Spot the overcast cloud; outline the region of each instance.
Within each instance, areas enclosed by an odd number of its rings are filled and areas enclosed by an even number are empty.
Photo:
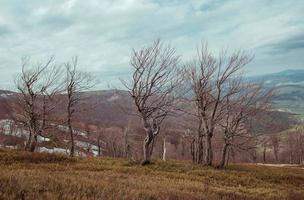
[[[255,54],[255,59],[247,68],[248,74],[258,74],[267,73],[289,69],[304,69],[304,0],[189,0],[190,1],[174,0],[169,1],[161,0],[62,0],[0,0],[0,88],[11,88],[13,83],[13,76],[20,71],[20,61],[22,56],[29,56],[33,62],[47,60],[45,59],[54,54],[58,63],[65,61],[73,56],[78,56],[81,70],[94,72],[103,82],[103,88],[108,84],[116,84],[117,77],[123,77],[129,73],[128,57],[131,49],[150,43],[156,38],[160,38],[171,43],[182,55],[184,60],[190,59],[198,43],[202,41],[208,41],[210,47],[216,51],[223,47],[229,47],[233,49],[243,48]]]

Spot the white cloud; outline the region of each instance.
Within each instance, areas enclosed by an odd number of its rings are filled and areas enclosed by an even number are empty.
[[[216,50],[222,47],[244,48],[256,53],[256,61],[251,64],[260,74],[266,67],[268,71],[284,69],[288,67],[303,67],[303,56],[296,58],[298,54],[303,53],[303,48],[293,49],[287,53],[279,56],[275,55],[276,49],[290,38],[297,37],[304,32],[304,2],[300,0],[288,1],[279,0],[275,1],[251,0],[245,2],[241,0],[205,0],[201,1],[197,0],[186,1],[178,0],[167,1],[163,0],[92,0],[88,1],[78,0],[48,0],[42,1],[28,0],[26,4],[21,0],[2,0],[0,4],[0,67],[1,71],[0,78],[0,87],[13,84],[12,75],[20,71],[19,63],[21,56],[29,56],[34,60],[42,60],[51,55],[56,55],[58,62],[65,61],[73,56],[78,55],[83,70],[104,74],[103,78],[112,82],[124,72],[129,72],[128,57],[130,50],[146,44],[159,37],[172,43],[183,56],[185,60],[191,56],[197,44],[202,40],[208,40],[210,45]]]

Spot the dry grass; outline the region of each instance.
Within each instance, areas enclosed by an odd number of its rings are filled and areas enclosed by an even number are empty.
[[[190,164],[186,162],[178,162],[174,161],[164,162],[158,161],[151,165],[143,167],[139,165],[129,163],[125,160],[121,159],[101,158],[79,158],[71,159],[67,157],[50,154],[31,154],[26,152],[16,151],[0,151],[0,199],[92,199],[164,199],[168,200],[183,199],[196,199],[225,200],[242,199],[246,200],[253,199],[286,199],[297,200],[304,199],[304,169],[279,168],[260,166],[233,165],[224,170],[217,170]]]

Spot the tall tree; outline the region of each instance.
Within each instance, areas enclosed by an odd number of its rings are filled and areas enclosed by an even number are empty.
[[[223,168],[226,162],[228,148],[230,147],[238,149],[247,151],[255,147],[257,140],[257,134],[250,133],[250,128],[248,124],[250,124],[254,117],[255,118],[258,113],[266,113],[269,109],[271,105],[271,101],[274,94],[274,90],[265,90],[261,84],[250,84],[242,82],[241,76],[235,79],[230,79],[227,88],[231,90],[235,91],[234,94],[227,96],[223,103],[225,107],[222,119],[219,124],[222,128],[224,142],[222,150],[221,161],[219,167]]]
[[[81,92],[83,92],[90,89],[94,86],[94,83],[92,77],[89,73],[82,72],[77,70],[78,60],[77,56],[69,62],[65,63],[66,72],[65,83],[65,89],[67,101],[66,106],[66,121],[68,128],[70,136],[70,156],[73,157],[75,153],[75,143],[74,138],[73,121],[75,116],[75,112],[78,110],[79,112],[79,107],[77,107],[79,103],[82,99]]]
[[[17,121],[22,123],[27,129],[29,133],[29,136],[25,146],[25,150],[35,151],[37,144],[38,136],[42,134],[45,129],[49,113],[54,109],[54,105],[50,104],[53,98],[60,90],[57,84],[60,73],[60,69],[54,63],[54,59],[52,56],[45,64],[39,63],[35,66],[28,68],[30,64],[28,59],[23,59],[22,64],[22,70],[21,74],[17,77],[16,82],[17,89],[20,93],[19,98],[18,105],[13,106],[13,109],[19,109],[20,112],[16,112],[14,118]]]
[[[236,91],[227,89],[227,87],[229,80],[240,74],[242,68],[252,60],[252,57],[247,55],[242,51],[237,51],[227,56],[227,51],[223,51],[216,57],[208,48],[207,44],[203,44],[197,51],[197,57],[186,66],[186,71],[190,80],[194,97],[194,103],[199,121],[198,136],[200,142],[203,137],[205,141],[205,156],[204,160],[206,165],[212,165],[213,158],[212,139],[216,128],[223,115],[224,108],[223,103],[227,96],[233,95]],[[198,147],[202,146],[200,143]]]
[[[153,149],[153,145],[156,137],[159,133],[161,125],[164,119],[172,112],[177,100],[176,96],[174,92],[178,84],[177,69],[180,57],[176,55],[175,49],[168,45],[164,45],[160,40],[156,40],[152,45],[138,50],[134,50],[131,56],[130,63],[133,68],[133,75],[132,80],[128,83],[124,81],[123,82],[133,100],[137,110],[137,114],[142,120],[146,135],[143,145],[143,159],[142,164],[148,164],[150,161]]]

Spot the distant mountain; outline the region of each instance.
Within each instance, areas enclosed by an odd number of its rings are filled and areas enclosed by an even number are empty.
[[[78,120],[87,123],[93,123],[122,124],[127,122],[130,115],[129,116],[133,103],[127,91],[119,90],[100,90],[98,91],[90,91],[82,93],[84,101],[79,104],[80,110],[85,111],[86,114],[79,113],[77,116]],[[247,77],[247,80],[253,82],[258,82],[262,81],[265,82],[265,87],[276,87],[278,91],[278,95],[275,99],[275,107],[278,111],[282,111],[297,114],[304,119],[304,70],[288,70],[281,72],[259,76]],[[10,91],[0,90],[0,117],[7,112],[4,102],[13,98],[13,97],[18,94]],[[65,109],[61,103],[58,108],[58,113]],[[65,98],[63,94],[61,98]]]
[[[7,106],[7,100],[11,100],[10,99],[15,93],[10,91],[4,90],[0,90],[0,119],[7,117],[7,115],[9,111],[8,107]]]
[[[131,123],[130,136],[131,134],[134,141],[141,145],[144,136],[140,134],[143,130],[141,127],[142,123],[139,118],[131,114],[134,108],[132,100],[127,91],[117,90],[102,90],[100,91],[89,91],[81,93],[81,99],[76,110],[73,120],[74,129],[77,131],[76,144],[77,149],[83,149],[83,152],[87,152],[88,145],[93,145],[92,148],[96,149],[96,141],[86,135],[87,128],[88,123],[94,131],[100,126],[107,130],[103,136],[117,145],[124,144],[122,141],[124,132],[122,130]],[[61,94],[59,97],[60,100],[52,114],[60,125],[56,127],[48,133],[44,133],[40,146],[44,151],[53,152],[64,152],[68,144],[65,120],[65,94]],[[1,130],[1,122],[3,127],[9,127],[10,122],[9,118],[12,111],[8,104],[17,100],[18,93],[7,91],[0,91],[0,146],[13,147],[24,144],[24,140],[19,139],[26,137],[27,132],[16,129],[18,133],[9,135],[10,133],[7,128]],[[256,118],[260,120],[253,120],[251,124],[253,133],[273,133],[288,129],[298,123],[290,113],[274,111],[270,112],[263,112]],[[166,141],[173,145],[176,150],[179,138],[184,137],[185,129],[185,124],[189,124],[195,123],[191,117],[186,116],[179,112],[173,117],[169,117],[166,121]],[[156,146],[162,147],[161,143]],[[112,155],[108,153],[107,155]]]
[[[276,88],[277,92],[277,96],[275,99],[275,106],[276,108],[287,112],[291,112],[299,115],[304,120],[304,70],[286,70],[277,73],[248,77],[249,82],[263,82],[265,87],[272,87]]]
[[[304,70],[286,70],[280,72],[269,74],[257,76],[248,77],[248,80],[255,82],[260,81],[264,82],[264,84],[271,86],[277,86],[290,85],[303,86],[304,88]]]
[[[4,98],[14,94],[15,92],[10,91],[6,90],[0,90],[0,98]]]

